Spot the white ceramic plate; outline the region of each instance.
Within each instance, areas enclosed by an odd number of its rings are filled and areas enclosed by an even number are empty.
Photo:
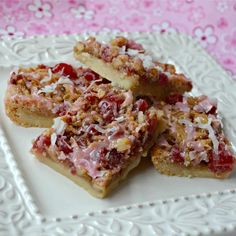
[[[14,66],[44,63],[50,64],[62,61],[67,61],[76,64],[72,55],[72,48],[77,39],[87,37],[87,35],[35,37],[0,42],[0,120],[1,124],[0,135],[0,235],[107,235],[192,235],[225,233],[236,229],[236,173],[226,180],[180,178],[163,176],[156,172],[149,162],[142,163],[121,185],[109,198],[101,200],[93,198],[85,191],[51,169],[38,162],[29,152],[32,139],[42,132],[42,129],[29,128],[27,129],[16,126],[5,116],[3,101],[7,81],[10,72]],[[236,126],[234,122],[236,117],[236,84],[220,66],[190,37],[182,35],[165,35],[137,33],[127,35],[140,42],[153,51],[162,59],[173,63],[193,80],[195,88],[193,94],[205,94],[217,99],[219,103],[219,110],[224,119],[225,129],[232,143],[236,145]],[[97,35],[100,39],[105,40],[115,36],[111,33]]]

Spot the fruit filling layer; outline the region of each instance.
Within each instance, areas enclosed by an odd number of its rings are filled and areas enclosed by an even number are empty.
[[[41,110],[45,109],[47,111],[49,110],[56,115],[63,115],[70,108],[72,103],[89,87],[92,81],[100,79],[102,82],[102,78],[97,74],[88,69],[80,68],[73,68],[70,64],[61,63],[51,67],[44,65],[40,65],[36,67],[28,68],[20,68],[16,71],[12,72],[11,77],[9,81],[9,86],[13,86],[17,89],[16,94],[11,94],[11,99],[34,103],[33,105],[39,106]]]
[[[189,90],[191,90],[192,86],[191,82],[182,74],[177,74],[173,65],[160,63],[156,57],[149,52],[145,51],[142,45],[137,43],[133,40],[129,40],[123,37],[117,37],[106,44],[98,42],[95,38],[91,37],[86,40],[87,41],[78,42],[75,48],[75,53],[81,53],[85,52],[91,54],[91,55],[103,60],[104,62],[109,63],[116,69],[126,73],[128,76],[133,75],[138,75],[142,80],[147,81],[155,82],[161,85],[166,85],[170,79],[179,78],[181,77],[189,83]]]
[[[162,110],[166,119],[168,122],[168,128],[158,140],[158,146],[164,151],[169,153],[168,158],[173,162],[189,166],[189,165],[193,166],[202,163],[206,164],[208,166],[209,170],[215,173],[221,173],[231,171],[234,165],[235,159],[232,152],[230,144],[223,133],[221,120],[217,114],[217,107],[215,102],[209,100],[206,96],[194,97],[185,97],[178,95],[172,95],[167,98],[165,102],[160,102],[156,104],[157,108]]]
[[[158,123],[156,110],[148,104],[147,100],[141,99],[135,99],[130,91],[113,88],[110,84],[101,84],[99,79],[94,81],[74,103],[66,115],[55,119],[53,127],[45,132],[34,141],[33,148],[33,152],[37,154],[53,157],[60,162],[70,168],[72,173],[76,174],[78,169],[94,179],[100,178],[107,179],[124,169],[139,156],[147,154],[145,148],[153,142],[156,128]]]

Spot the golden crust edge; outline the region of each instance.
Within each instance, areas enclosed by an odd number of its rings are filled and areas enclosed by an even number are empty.
[[[99,198],[105,198],[112,190],[116,188],[123,179],[125,179],[129,172],[136,167],[140,163],[141,159],[141,155],[135,157],[134,161],[130,162],[127,168],[123,169],[119,176],[113,176],[107,186],[102,186],[95,183],[92,183],[91,179],[90,175],[89,177],[86,173],[83,173],[78,170],[76,175],[71,174],[70,169],[61,163],[50,158],[49,155],[44,156],[37,153],[33,152],[37,159],[46,165],[62,175],[65,176],[76,184],[84,189],[93,196]]]
[[[38,153],[32,149],[32,153],[36,156],[37,159],[46,165],[50,167],[59,173],[65,176],[74,182],[78,185],[86,190],[92,195],[98,198],[105,198],[112,190],[116,188],[123,179],[125,179],[129,172],[140,164],[141,158],[147,156],[148,152],[153,145],[158,135],[164,131],[166,123],[161,119],[159,119],[158,124],[151,140],[147,143],[142,152],[138,155],[132,156],[126,168],[125,168],[119,173],[113,176],[109,179],[108,184],[106,182],[107,187],[102,188],[102,186],[95,183],[92,184],[91,177],[85,172],[79,172],[77,169],[77,175],[72,175],[69,168],[59,162],[57,158],[50,153],[52,152],[47,152],[46,156]]]
[[[157,171],[158,171],[162,174],[170,176],[189,177],[211,178],[222,179],[228,178],[230,174],[231,174],[233,170],[222,173],[215,173],[209,170],[206,164],[200,164],[196,166],[188,166],[181,165],[177,163],[174,163],[167,159],[166,156],[160,156],[158,150],[159,152],[159,148],[156,146],[154,146],[151,152],[151,156],[152,162]]]
[[[24,101],[16,103],[11,97],[12,95],[16,95],[17,91],[16,86],[10,85],[12,86],[8,86],[5,96],[4,101],[6,115],[10,118],[11,121],[20,126],[26,127],[26,128],[31,127],[50,128],[53,123],[53,119],[56,117],[52,114],[47,116],[43,115],[42,116],[40,110],[36,111],[38,110],[31,111],[29,107],[24,103]]]
[[[158,85],[155,86],[155,82],[151,83],[147,83],[139,81],[139,76],[136,75],[132,76],[128,76],[124,73],[120,72],[112,67],[109,63],[105,63],[102,59],[97,58],[86,52],[78,52],[75,45],[74,52],[74,57],[80,62],[84,64],[97,73],[103,77],[111,81],[113,85],[126,89],[132,90],[135,94],[139,95],[154,96],[159,100],[163,99],[171,93],[178,93],[182,94],[185,92],[191,91],[192,87],[191,82],[186,80],[179,77],[171,79],[170,85],[166,86]]]
[[[113,85],[116,86],[129,90],[129,89],[133,91],[134,90],[138,87],[139,83],[138,76],[127,76],[123,73],[118,71],[112,67],[109,63],[106,63],[102,60],[93,56],[88,53],[83,52],[79,53],[74,49],[74,56],[77,60],[83,64],[84,64],[92,70],[99,74],[99,75],[112,82]]]

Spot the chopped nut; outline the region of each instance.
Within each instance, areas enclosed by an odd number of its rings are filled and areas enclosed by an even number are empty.
[[[138,114],[138,123],[141,123],[139,124],[143,123],[145,119],[144,115],[142,111],[139,111]]]
[[[98,98],[100,98],[104,97],[105,93],[105,91],[101,89],[99,89],[97,93]]]
[[[116,141],[116,147],[118,152],[122,152],[127,150],[130,149],[131,145],[131,144],[130,140],[126,137],[125,138],[121,138]]]
[[[114,39],[110,41],[111,45],[120,47],[125,46],[128,42],[128,40],[124,37],[117,37]]]
[[[85,48],[85,45],[82,43],[80,42],[76,44],[76,48],[75,48],[77,52],[83,52]]]

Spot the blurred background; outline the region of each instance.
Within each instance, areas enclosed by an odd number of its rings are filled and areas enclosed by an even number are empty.
[[[174,32],[186,33],[191,35],[196,38],[207,51],[236,79],[236,0],[50,0],[1,0],[0,5],[0,38],[9,38],[22,37],[34,35],[69,34],[98,31],[110,32],[111,31],[118,32],[127,31],[131,32],[136,31],[148,32],[152,31],[156,31],[164,34]]]

